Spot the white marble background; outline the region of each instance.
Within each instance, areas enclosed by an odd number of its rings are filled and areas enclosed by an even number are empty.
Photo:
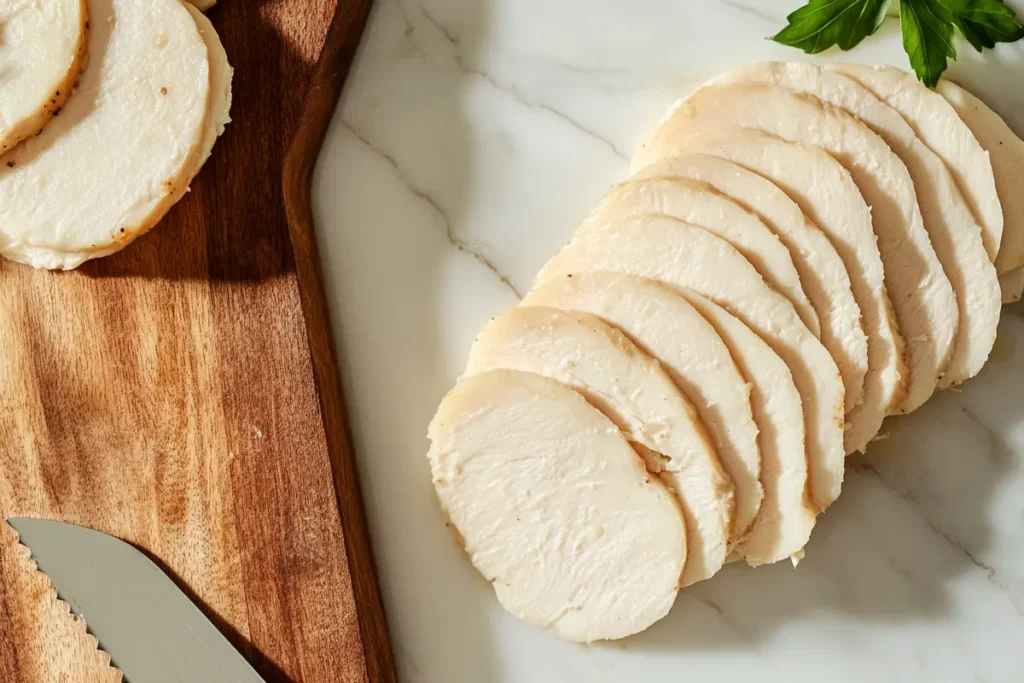
[[[459,373],[476,330],[490,317],[513,305],[540,267],[611,183],[625,177],[628,156],[671,101],[705,78],[747,61],[803,58],[801,54],[765,40],[803,0],[379,0],[321,161],[315,188],[321,242],[375,548],[402,681],[413,683],[676,681],[738,681],[747,675],[765,681],[1024,681],[1024,308],[1007,309],[992,359],[984,374],[959,391],[939,395],[917,414],[887,423],[887,437],[850,471],[842,498],[821,520],[799,570],[783,564],[757,570],[732,565],[713,580],[685,590],[672,614],[650,631],[619,644],[585,647],[564,643],[503,613],[446,531],[430,482],[424,433],[434,408]],[[953,71],[1024,131],[1024,44],[979,57],[969,53]],[[824,58],[904,64],[897,25],[890,20],[877,37],[849,56],[831,53]]]

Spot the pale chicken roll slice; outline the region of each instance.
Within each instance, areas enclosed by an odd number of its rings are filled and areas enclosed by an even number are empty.
[[[639,167],[658,159],[672,156],[685,146],[685,138],[703,131],[742,128],[762,130],[788,140],[819,147],[837,159],[850,173],[872,213],[872,223],[885,269],[885,280],[907,348],[910,374],[906,395],[898,410],[904,414],[918,408],[932,395],[950,359],[959,325],[959,313],[954,292],[925,230],[912,179],[905,166],[884,141],[854,117],[815,98],[776,86],[741,83],[704,86],[680,102],[637,154],[634,163]]]
[[[217,139],[222,135],[231,119],[233,69],[230,64],[224,47],[214,27],[207,17],[191,5],[186,5],[196,22],[208,50],[210,74],[210,90],[202,140],[199,149],[183,182],[188,186],[199,172],[211,154]],[[106,248],[83,252],[63,252],[45,248],[26,246],[21,249],[21,260],[39,267],[72,269],[91,259],[107,256],[121,250],[125,245],[118,243]]]
[[[792,258],[784,244],[760,219],[705,183],[686,179],[647,178],[632,180],[613,186],[601,202],[577,230],[577,234],[583,231],[600,229],[609,221],[626,216],[644,214],[664,215],[702,227],[727,240],[743,254],[758,270],[767,283],[789,299],[805,324],[815,335],[820,337],[820,326],[817,314],[809,301]]]
[[[89,14],[85,0],[6,0],[0,3],[0,156],[22,141],[38,133],[56,116],[72,93],[75,83],[86,61]]]
[[[1024,194],[1024,143],[998,114],[969,92],[950,81],[941,80],[936,90],[953,108],[989,156],[1003,216],[1003,231],[995,263],[1004,287],[1004,302],[1019,301],[1024,283]]]
[[[559,278],[527,294],[520,306],[553,308],[591,314],[625,334],[640,350],[659,362],[693,407],[711,435],[722,466],[733,482],[735,489],[735,507],[730,537],[734,543],[745,536],[761,505],[762,487],[759,482],[761,457],[757,442],[758,430],[752,415],[749,385],[732,360],[729,350],[710,324],[684,299],[656,282],[617,273],[587,272]]]
[[[845,445],[847,453],[862,451],[879,430],[885,416],[895,411],[904,396],[907,372],[903,344],[884,282],[883,267],[872,226],[871,213],[850,175],[835,159],[819,149],[787,142],[759,131],[733,129],[688,137],[684,142],[687,153],[701,153],[728,160],[770,181],[796,202],[803,212],[828,238],[841,258],[848,273],[852,291],[861,313],[861,322],[867,338],[868,364],[862,402],[847,414]]]
[[[766,284],[753,266],[729,243],[706,230],[665,216],[641,216],[623,219],[598,231],[589,231],[579,235],[551,259],[538,276],[538,285],[564,275],[590,271],[613,271],[657,280],[680,290],[690,290],[717,303],[749,326],[785,361],[800,392],[804,409],[811,496],[818,509],[823,511],[839,496],[844,473],[843,424],[843,385],[836,364],[820,341],[807,329],[788,300]],[[785,454],[789,457],[806,457],[802,453]]]
[[[734,511],[734,486],[724,471],[709,434],[692,405],[658,363],[598,317],[585,313],[548,307],[517,307],[492,320],[475,340],[467,365],[466,376],[501,368],[529,372],[550,377],[576,390],[614,422],[647,460],[648,469],[659,474],[680,499],[686,520],[689,545],[687,566],[681,578],[684,585],[712,577],[725,561]],[[754,472],[758,504],[763,495]]]
[[[783,359],[742,321],[709,299],[690,290],[681,289],[676,292],[684,297],[710,322],[733,353],[733,357],[741,371],[750,381],[752,410],[759,428],[758,442],[762,453],[761,479],[766,493],[748,537],[736,550],[751,566],[775,562],[788,557],[795,561],[804,555],[802,549],[809,539],[817,509],[813,501],[803,403],[792,374]]]
[[[95,57],[82,74],[77,93],[43,132],[9,152],[0,166],[0,254],[44,268],[74,267],[80,261],[35,263],[27,255],[45,249],[59,255],[85,253],[87,258],[121,247],[153,226],[185,192],[203,143],[211,83],[207,45],[187,7],[177,0],[155,0],[143,3],[126,0],[92,0],[88,51]]]
[[[802,408],[798,392],[784,363],[763,341],[730,314],[711,303],[690,292],[683,296],[655,281],[617,273],[585,272],[559,277],[529,293],[522,302],[526,306],[545,306],[594,314],[626,334],[640,349],[659,361],[674,382],[683,390],[712,434],[724,468],[738,482],[746,481],[749,462],[759,462],[764,495],[758,510],[737,482],[737,502],[732,535],[733,548],[752,565],[774,562],[796,555],[805,546],[815,522],[815,514],[805,494],[807,476],[804,436]],[[718,309],[705,315],[696,308]]]
[[[841,258],[825,234],[804,215],[798,205],[771,181],[730,161],[704,154],[688,154],[657,162],[641,170],[633,177],[637,180],[661,178],[672,179],[690,179],[704,183],[759,217],[788,249],[803,288],[820,321],[820,337],[835,359],[843,377],[846,394],[845,409],[848,416],[863,400],[865,376],[868,368],[868,340],[861,323],[861,312],[853,293],[849,276]]]
[[[576,392],[546,377],[507,370],[497,370],[463,379],[442,401],[429,427],[431,471],[439,499],[472,562],[493,587],[502,606],[515,616],[547,629],[567,640],[586,642],[621,638],[642,631],[666,615],[673,605],[686,559],[685,525],[675,496],[649,471],[615,426]]]
[[[874,66],[842,63],[831,65],[827,68],[851,77],[869,90],[877,97],[900,113],[923,142],[944,161],[955,179],[983,231],[983,237],[990,260],[996,261],[1004,233],[1004,216],[991,160],[968,126],[961,120],[956,111],[943,97],[920,83],[914,75],[891,66]]]
[[[751,82],[775,85],[814,96],[855,116],[883,139],[906,166],[913,181],[928,236],[956,296],[960,323],[951,358],[938,384],[939,388],[954,386],[976,375],[984,365],[994,343],[1001,309],[1001,295],[996,271],[985,249],[982,232],[948,168],[917,136],[915,132],[896,110],[881,101],[856,81],[842,74],[807,63],[788,63],[772,62],[741,68],[722,78],[718,82]]]

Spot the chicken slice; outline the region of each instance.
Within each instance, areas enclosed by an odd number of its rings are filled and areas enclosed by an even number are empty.
[[[625,333],[644,352],[657,359],[695,407],[711,433],[723,465],[734,481],[744,482],[751,468],[747,463],[759,462],[764,495],[758,509],[739,483],[731,543],[750,565],[770,563],[796,555],[805,546],[815,522],[815,512],[805,495],[807,476],[802,409],[798,392],[786,365],[764,342],[729,313],[705,300],[696,304],[705,309],[716,308],[709,321],[688,299],[703,299],[691,292],[685,297],[652,280],[611,272],[585,272],[557,278],[526,295],[523,306],[546,306],[593,314]]]
[[[606,196],[577,230],[577,235],[583,231],[599,229],[608,222],[626,216],[644,214],[665,215],[704,228],[728,241],[754,265],[767,283],[790,300],[804,323],[815,335],[820,337],[820,324],[816,313],[810,303],[788,250],[778,238],[760,219],[705,183],[688,179],[646,178],[628,181],[612,187]]]
[[[982,147],[989,155],[998,197],[1002,207],[1003,229],[995,264],[1004,284],[1004,302],[1013,302],[1021,299],[1021,290],[1024,286],[1024,195],[1021,189],[1024,184],[1024,143],[998,114],[973,95],[951,81],[941,80],[936,91],[948,102]]]
[[[994,344],[1001,308],[1001,295],[996,271],[985,249],[981,229],[947,167],[917,136],[914,131],[896,110],[882,102],[859,83],[844,75],[809,63],[783,63],[775,62],[749,66],[730,73],[721,80],[732,83],[761,83],[779,86],[813,96],[856,117],[881,137],[904,163],[913,181],[928,236],[956,296],[960,323],[951,358],[938,384],[939,389],[954,386],[976,375],[984,365]]]
[[[548,378],[515,371],[497,370],[463,379],[442,401],[429,427],[431,469],[438,496],[473,564],[491,583],[503,607],[515,616],[543,627],[568,640],[585,642],[621,638],[643,630],[666,615],[675,599],[686,558],[686,532],[677,500],[646,467],[616,427],[578,393]]]
[[[932,394],[951,357],[958,326],[959,313],[952,287],[935,253],[923,223],[912,180],[906,168],[884,141],[852,116],[817,99],[774,86],[751,84],[712,84],[701,88],[682,101],[633,159],[636,167],[677,154],[688,136],[705,131],[741,128],[759,129],[789,140],[822,148],[847,168],[871,210],[873,226],[885,270],[885,281],[893,302],[899,327],[906,341],[910,372],[907,393],[897,411],[905,413],[920,407]]]
[[[104,59],[93,59],[82,74],[76,96],[69,99],[59,116],[40,133],[9,152],[0,166],[0,254],[38,267],[71,268],[85,260],[121,248],[152,227],[185,192],[203,143],[211,83],[209,49],[187,7],[177,0],[152,0],[143,4],[127,0],[90,0],[89,52]],[[58,257],[56,261],[33,261],[34,250],[48,250]]]
[[[689,179],[704,183],[759,217],[787,248],[804,290],[816,313],[820,328],[820,338],[835,359],[843,378],[846,395],[845,408],[847,415],[862,402],[865,376],[868,366],[867,338],[861,323],[861,312],[852,291],[849,277],[841,258],[824,233],[807,219],[793,200],[767,179],[727,160],[702,154],[691,154],[657,162],[637,173],[634,179]]]
[[[983,237],[990,260],[995,261],[1003,238],[1004,228],[1003,212],[990,157],[969,128],[945,99],[919,82],[914,75],[893,67],[850,64],[833,64],[827,68],[848,76],[860,83],[881,100],[899,112],[925,144],[943,160],[955,179],[983,231]]]
[[[657,280],[680,290],[690,290],[719,304],[750,327],[785,361],[800,392],[804,409],[812,497],[819,510],[824,510],[838,497],[843,479],[843,390],[841,378],[835,363],[822,344],[804,325],[790,302],[766,284],[753,266],[729,243],[704,229],[664,216],[639,216],[620,220],[597,231],[587,231],[575,238],[551,259],[538,276],[537,285],[565,275],[593,271],[619,272]]]
[[[85,0],[48,0],[39,3],[17,0],[0,3],[0,156],[22,141],[40,132],[53,117],[57,115],[71,94],[86,59],[89,13]]]
[[[208,159],[218,138],[222,135],[230,119],[233,71],[222,43],[210,20],[192,5],[186,5],[196,22],[208,51],[210,75],[210,89],[207,114],[201,144],[188,172],[183,178],[185,185],[190,184]],[[24,245],[19,249],[20,261],[44,267],[72,269],[88,260],[109,255],[121,250],[125,245],[118,243],[103,249],[98,249],[85,252],[61,251],[33,245]]]
[[[848,272],[853,293],[860,308],[868,346],[868,371],[865,377],[864,400],[848,414],[844,445],[847,453],[862,451],[879,430],[885,416],[895,411],[904,396],[907,373],[903,341],[899,333],[883,277],[883,267],[873,231],[870,211],[850,175],[837,161],[819,149],[787,142],[759,131],[734,130],[716,132],[689,137],[685,142],[686,150],[729,160],[769,180],[795,201],[812,222],[826,234],[842,259]]]
[[[683,586],[712,577],[725,561],[735,505],[734,486],[720,462],[707,430],[690,403],[657,362],[638,348],[622,334],[593,315],[550,308],[519,306],[492,320],[475,340],[467,365],[466,376],[501,368],[530,372],[552,378],[574,389],[612,420],[648,461],[648,469],[661,475],[665,482],[679,496],[686,520],[689,541],[687,566],[682,576]],[[758,505],[762,496],[757,460],[753,461],[753,489],[744,488],[742,492],[756,497]]]

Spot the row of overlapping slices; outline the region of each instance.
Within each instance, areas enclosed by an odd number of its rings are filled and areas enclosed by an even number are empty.
[[[114,253],[154,226],[185,193],[230,119],[232,69],[215,29],[197,7],[210,6],[209,0],[186,4],[179,0],[48,0],[44,2],[0,3],[0,60],[4,73],[0,81],[0,256],[41,268],[72,269],[89,260]]]
[[[1019,298],[1024,257],[1024,211],[1015,173],[1024,167],[1024,146],[997,114],[950,81],[931,91],[897,68],[772,63],[746,67],[703,86],[674,106],[633,160],[633,178],[615,187],[546,266],[521,305],[491,321],[475,341],[464,377],[443,401],[430,427],[432,472],[439,497],[475,566],[491,581],[504,608],[565,638],[584,641],[618,638],[640,631],[667,614],[680,587],[709,578],[731,559],[755,565],[800,558],[819,514],[839,497],[846,455],[864,450],[888,415],[911,413],[939,389],[955,386],[980,372],[993,346],[1001,308],[1001,281],[1007,301]]]

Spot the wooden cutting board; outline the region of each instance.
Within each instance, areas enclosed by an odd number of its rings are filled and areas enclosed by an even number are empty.
[[[47,273],[0,261],[0,516],[43,516],[86,525],[132,541],[156,558],[270,681],[394,681],[391,656],[348,437],[309,207],[309,181],[320,145],[367,17],[371,0],[223,0],[210,13],[235,67],[233,121],[190,193],[155,230],[120,254],[69,273]],[[18,683],[115,681],[119,676],[33,568],[10,528],[0,523],[0,681]]]

